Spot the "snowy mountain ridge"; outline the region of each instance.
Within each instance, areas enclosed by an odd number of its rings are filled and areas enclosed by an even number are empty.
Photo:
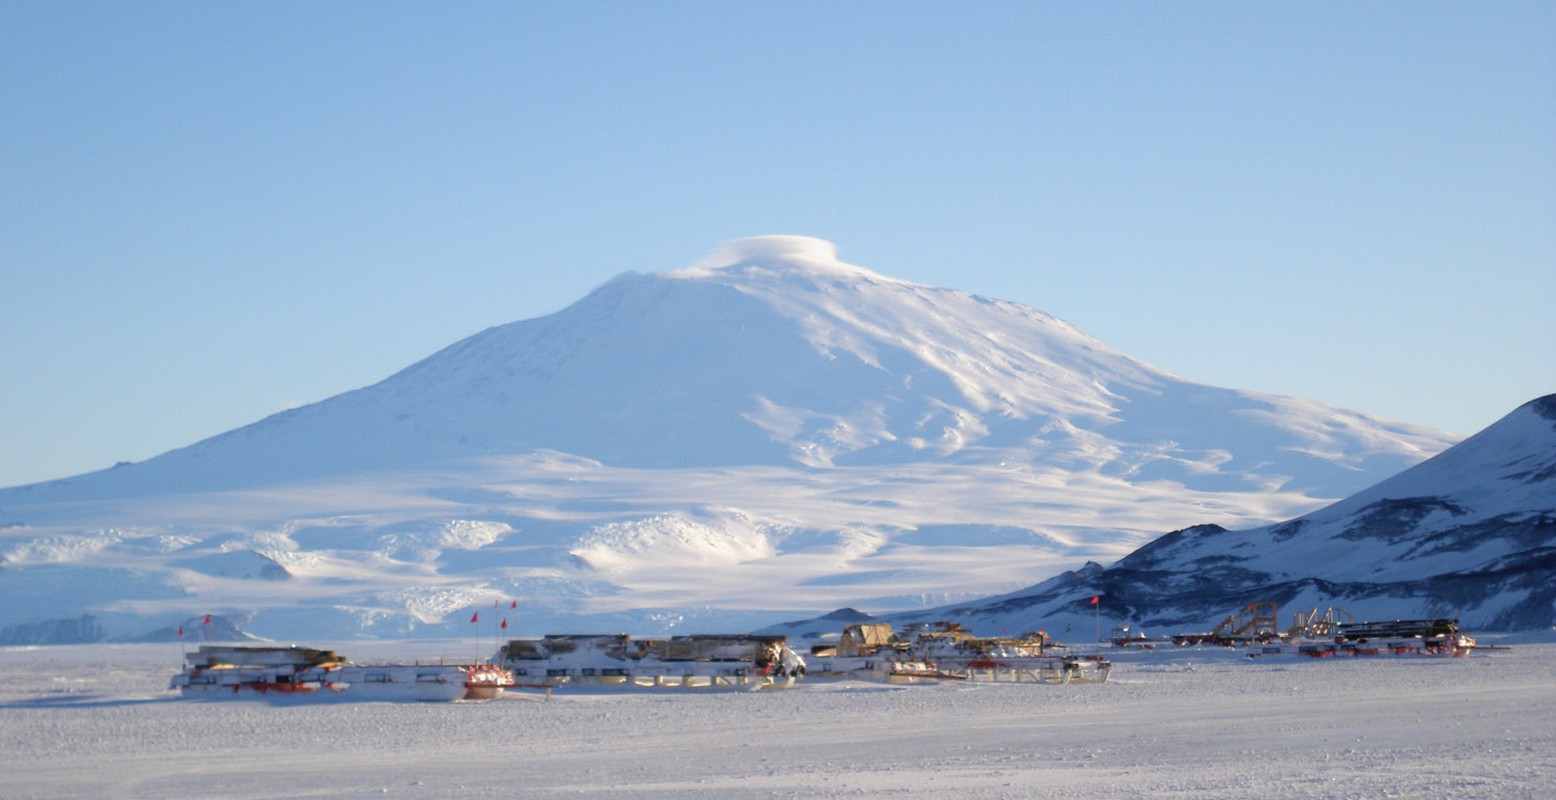
[[[1100,615],[1115,623],[1166,633],[1162,628],[1202,629],[1251,602],[1272,601],[1294,610],[1339,608],[1362,619],[1457,617],[1470,630],[1550,629],[1556,622],[1556,394],[1524,404],[1493,425],[1427,461],[1331,505],[1287,522],[1238,531],[1205,524],[1165,534],[1105,569],[1094,563],[1013,593],[972,604],[904,614],[904,620],[947,615],[981,627],[1016,625],[1016,620],[1050,619],[1076,625],[1092,614],[1091,598],[1100,597]]]
[[[0,490],[1,627],[92,614],[110,637],[212,610],[243,617],[260,636],[324,629],[347,635],[457,633],[469,610],[505,597],[522,601],[527,624],[649,633],[688,625],[734,627],[852,603],[874,609],[924,607],[1012,590],[1090,559],[1111,561],[1163,530],[1201,523],[1243,526],[1285,519],[1333,501],[1450,446],[1447,434],[1296,399],[1204,386],[1128,358],[1060,320],[1021,305],[898,280],[838,260],[830,242],[786,236],[736,240],[690,268],[657,274],[625,273],[558,313],[483,330],[379,382],[135,464],[44,484]]]

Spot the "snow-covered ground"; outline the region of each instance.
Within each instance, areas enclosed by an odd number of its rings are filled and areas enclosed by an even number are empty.
[[[704,797],[724,798],[910,796],[917,798],[1073,797],[1548,797],[1556,778],[1556,643],[1548,636],[1462,659],[1249,662],[1221,649],[1108,650],[1118,666],[1104,685],[971,685],[897,686],[813,682],[790,691],[697,693],[514,694],[489,703],[274,705],[259,702],[180,701],[162,688],[181,660],[176,645],[127,645],[0,649],[0,794],[7,798],[136,797]],[[470,657],[476,643],[358,643],[339,648],[359,660],[406,654]]]

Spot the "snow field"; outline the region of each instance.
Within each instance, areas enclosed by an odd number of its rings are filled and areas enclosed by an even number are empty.
[[[905,686],[811,681],[789,692],[557,692],[550,702],[531,692],[473,704],[340,703],[317,705],[182,701],[162,688],[179,663],[178,649],[156,645],[0,649],[0,796],[11,798],[517,797],[726,798],[1280,797],[1313,798],[1450,796],[1504,798],[1546,797],[1556,776],[1556,644],[1541,643],[1454,659],[1250,662],[1219,649],[1108,651],[1117,664],[1109,684],[1078,686],[959,684]],[[379,657],[360,642],[339,648],[361,660]],[[458,644],[447,655],[462,659],[473,645]]]

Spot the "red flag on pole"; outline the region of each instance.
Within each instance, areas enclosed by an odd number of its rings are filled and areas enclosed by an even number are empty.
[[[516,600],[512,600],[510,603],[510,609],[516,609]]]
[[[1094,596],[1090,601],[1090,605],[1098,605],[1099,603],[1100,596]]]
[[[472,614],[470,622],[474,623],[478,622],[478,612]]]
[[[181,639],[184,634],[182,626],[180,625],[177,630],[177,636]]]
[[[206,614],[202,624],[210,624],[212,620],[211,614]]]
[[[500,624],[501,629],[506,630],[508,626],[508,623],[505,617]]]

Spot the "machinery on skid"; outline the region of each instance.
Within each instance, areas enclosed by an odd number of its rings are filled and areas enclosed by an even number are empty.
[[[170,687],[191,698],[337,699],[371,701],[443,701],[492,699],[514,684],[513,673],[490,664],[408,663],[356,664],[332,651],[294,646],[204,645],[186,655],[186,668],[170,680]]]
[[[805,660],[788,647],[786,637],[746,634],[677,636],[666,639],[636,639],[624,634],[599,635],[548,635],[538,639],[513,639],[497,650],[496,663],[510,670],[528,686],[550,687],[579,686],[634,688],[779,688],[791,686],[806,674]]]
[[[1446,618],[1384,621],[1358,621],[1349,612],[1336,608],[1294,613],[1291,627],[1284,630],[1278,628],[1278,604],[1270,601],[1251,602],[1237,613],[1229,616],[1210,633],[1179,633],[1171,638],[1178,645],[1213,644],[1232,647],[1247,647],[1249,657],[1299,655],[1317,658],[1391,655],[1464,656],[1477,647],[1475,639],[1458,629],[1458,620]]]
[[[850,678],[897,682],[912,682],[930,680],[956,680],[1025,683],[1099,683],[1107,680],[1112,663],[1100,656],[1082,656],[1050,652],[1062,648],[1040,631],[1017,637],[984,638],[975,636],[952,621],[907,626],[899,635],[888,622],[848,625],[836,643],[812,647],[811,668],[814,675],[835,678]]]
[[[1258,643],[1266,643],[1279,638],[1278,621],[1278,604],[1270,601],[1249,602],[1242,610],[1228,616],[1211,631],[1206,633],[1182,633],[1172,635],[1174,643],[1181,646],[1208,644],[1228,646],[1241,646]]]

